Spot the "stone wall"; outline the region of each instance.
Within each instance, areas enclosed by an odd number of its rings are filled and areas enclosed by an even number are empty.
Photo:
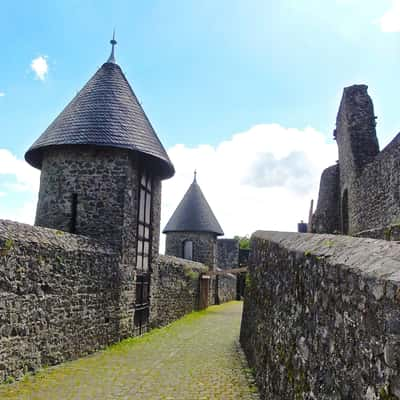
[[[197,309],[199,296],[199,277],[201,273],[206,273],[209,269],[202,264],[170,256],[166,256],[160,255],[154,264],[151,279],[151,296],[150,323],[152,327],[163,326],[176,320]]]
[[[321,176],[318,199],[317,207],[312,219],[312,232],[327,233],[339,232],[341,228],[340,223],[340,188],[339,165],[337,164],[324,170]]]
[[[216,267],[217,259],[217,239],[215,233],[203,232],[168,232],[166,235],[166,247],[165,254],[182,258],[183,256],[183,244],[185,240],[191,240],[193,243],[193,261],[199,262],[207,265],[210,269],[214,269]]]
[[[138,204],[138,176],[141,168],[149,168],[142,157],[128,150],[89,146],[75,146],[64,146],[60,149],[54,148],[44,151],[39,194],[35,224],[41,226],[79,234],[106,241],[122,250],[124,263],[135,263],[136,259]],[[159,177],[153,175],[152,191],[152,257],[156,258],[158,254],[160,231],[161,182]],[[75,226],[71,225],[74,218]],[[74,200],[76,204],[74,212]]]
[[[217,286],[218,290],[217,294],[218,298],[216,303],[219,304],[234,300],[236,300],[237,294],[237,277],[232,274],[227,274],[225,275],[220,275],[214,278],[218,280]]]
[[[104,242],[93,239],[56,230],[0,220],[0,383],[10,376],[18,378],[28,371],[34,371],[45,365],[52,365],[88,354],[120,340],[134,335],[135,289],[136,271],[132,263],[123,262],[120,251]],[[208,267],[202,264],[168,256],[160,256],[153,261],[150,288],[150,327],[163,326],[196,309],[198,304],[200,273],[208,273]],[[222,283],[220,295],[223,301],[229,300],[229,285]]]
[[[26,371],[33,371],[44,365],[50,365],[85,355],[121,339],[133,335],[134,273],[132,267],[120,264],[120,257],[111,246],[88,238],[59,231],[0,220],[0,382],[8,376],[20,377]]]
[[[364,85],[352,85],[344,89],[336,120],[336,127],[334,135],[338,145],[340,168],[340,182],[342,189],[342,193],[345,188],[350,185],[355,178],[359,170],[374,159],[379,152],[379,146],[376,134],[376,125],[374,109],[372,101],[367,91],[368,86]]]
[[[237,268],[239,264],[239,241],[236,239],[217,239],[217,264],[218,268],[223,269],[228,269]]]
[[[396,243],[372,239],[365,239],[341,236],[268,232],[256,232],[251,241],[252,253],[246,292],[240,339],[250,365],[255,371],[257,383],[264,399],[366,399],[371,400],[400,398],[400,246]]]
[[[367,165],[349,190],[355,200],[353,203],[349,204],[350,218],[350,225],[354,234],[365,230],[384,228],[400,223],[400,179],[399,175],[400,165],[400,134],[377,156],[375,161]]]
[[[357,236],[368,236],[376,238],[395,240],[399,237],[396,233],[400,224],[400,178],[398,172],[400,168],[400,133],[380,153],[375,128],[375,117],[372,101],[367,92],[367,85],[355,85],[344,89],[343,95],[337,117],[335,136],[338,145],[339,157],[338,165],[327,168],[322,174],[317,208],[313,218],[312,231],[319,233],[332,233],[336,231]]]
[[[42,167],[40,187],[35,224],[41,226],[57,229],[67,232],[71,232],[72,207],[73,196],[76,195],[75,233],[106,240],[116,245],[121,245],[124,213],[125,189],[127,185],[128,171],[130,162],[128,150],[100,148],[81,146],[78,153],[76,147],[45,150]],[[135,176],[135,183],[132,194],[137,192],[137,176]]]

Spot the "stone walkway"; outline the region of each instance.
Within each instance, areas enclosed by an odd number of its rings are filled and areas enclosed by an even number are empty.
[[[191,314],[165,328],[153,331],[140,338],[129,339],[97,354],[45,370],[18,383],[0,386],[0,399],[53,400],[115,400],[119,399],[162,400],[241,400],[259,399],[237,345],[242,305],[238,302],[232,302],[219,306],[211,307],[205,312]]]

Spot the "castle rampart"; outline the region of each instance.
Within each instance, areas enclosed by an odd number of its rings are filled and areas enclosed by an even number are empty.
[[[330,399],[379,399],[400,397],[400,296],[400,276],[399,272],[400,248],[398,244],[381,240],[356,238],[347,236],[306,234],[257,231],[252,237],[251,244],[252,250],[241,331],[241,342],[251,367],[255,370],[256,380],[264,399],[290,399],[301,398]]]
[[[24,373],[86,355],[122,339],[136,334],[134,323],[137,272],[132,264],[123,263],[120,251],[106,242],[57,230],[0,220],[0,382],[10,376],[21,377]],[[208,267],[198,263],[172,257],[161,256],[154,260],[150,292],[150,327],[163,326],[197,308],[200,273],[208,271]]]

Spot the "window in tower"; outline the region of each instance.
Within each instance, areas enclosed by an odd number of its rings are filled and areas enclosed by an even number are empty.
[[[150,267],[151,257],[151,236],[152,202],[152,181],[151,176],[145,172],[142,172],[139,187],[139,201],[137,243],[137,269],[143,271],[148,271]]]
[[[72,193],[71,208],[71,212],[70,229],[70,233],[76,233],[76,229],[77,213],[77,195],[75,192],[73,195]]]

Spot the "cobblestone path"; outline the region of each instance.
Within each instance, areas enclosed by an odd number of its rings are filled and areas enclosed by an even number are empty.
[[[258,399],[248,371],[237,345],[242,305],[238,302],[231,302],[223,305],[211,307],[205,312],[191,314],[165,328],[153,331],[140,338],[129,339],[94,355],[47,369],[18,383],[9,385],[0,385],[0,399],[53,400],[112,400],[116,399],[165,400],[243,400]]]

